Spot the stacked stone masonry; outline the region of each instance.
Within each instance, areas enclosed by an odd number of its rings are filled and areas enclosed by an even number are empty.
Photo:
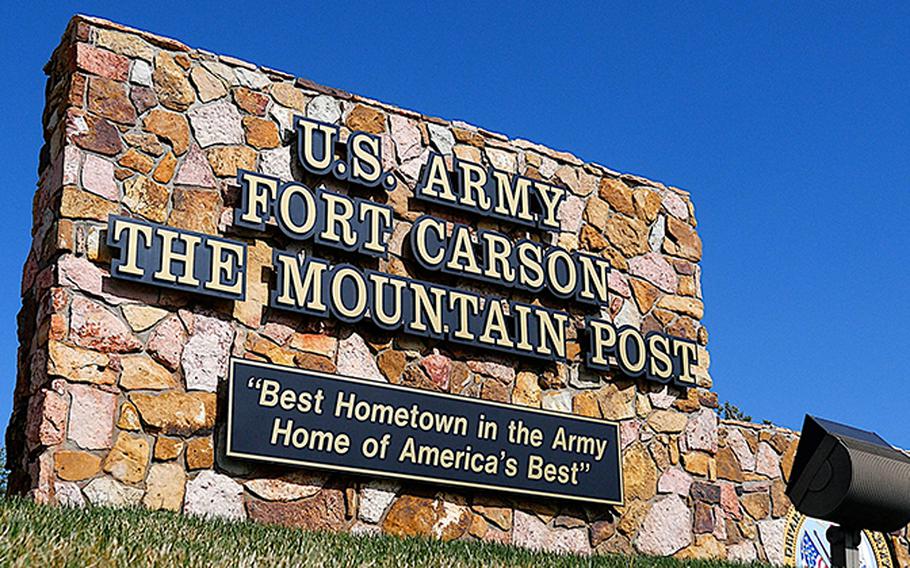
[[[44,137],[33,214],[33,243],[23,272],[15,410],[7,434],[12,490],[43,502],[74,506],[129,505],[319,529],[503,542],[528,547],[588,554],[613,552],[782,561],[783,526],[790,505],[783,491],[795,449],[797,434],[772,427],[718,421],[710,374],[699,267],[702,249],[688,192],[583,161],[570,154],[474,127],[412,112],[99,19],[76,16],[48,64]],[[390,257],[373,265],[392,274],[420,276],[401,245],[411,223],[427,208],[412,198],[418,172],[430,150],[557,183],[572,192],[561,208],[562,233],[538,236],[568,248],[602,254],[612,262],[610,301],[603,314],[618,324],[662,331],[699,342],[698,387],[686,391],[591,372],[580,365],[578,341],[570,342],[571,363],[545,365],[356,327],[267,309],[272,246],[292,247],[277,233],[267,240],[232,227],[238,167],[314,184],[294,162],[291,129],[295,113],[341,126],[342,137],[360,129],[381,136],[385,167],[399,178],[395,191],[368,193],[324,180],[329,187],[391,204],[396,216]],[[620,422],[626,499],[624,507],[595,506],[257,465],[224,457],[225,372],[231,356],[614,420]],[[214,300],[111,279],[104,232],[111,213],[247,241],[250,275],[245,302]],[[516,228],[432,209],[435,216],[516,234]],[[908,564],[907,530],[889,537],[896,557]]]

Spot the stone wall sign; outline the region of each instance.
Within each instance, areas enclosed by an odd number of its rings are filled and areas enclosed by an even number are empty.
[[[32,242],[22,273],[15,400],[6,436],[10,492],[57,504],[136,506],[313,529],[494,542],[562,552],[644,554],[784,562],[788,479],[798,435],[782,428],[718,420],[701,283],[702,245],[691,194],[677,187],[613,169],[537,143],[403,108],[102,19],[75,15],[48,63],[43,139],[32,211]],[[340,391],[368,405],[371,421],[334,417]],[[910,565],[906,530],[886,537],[897,566]],[[453,415],[449,434],[420,428],[422,410],[431,422]],[[403,409],[402,422],[389,424],[379,404]],[[627,133],[605,128],[601,135],[620,142]],[[322,414],[313,413],[320,388]],[[416,458],[403,446],[413,438]],[[540,448],[529,440],[539,428]]]
[[[269,307],[311,316],[330,317],[352,324],[367,320],[378,328],[546,360],[566,362],[570,312],[545,308],[533,302],[512,301],[360,267],[349,262],[335,263],[294,250],[274,249],[272,257],[276,275],[269,293]],[[437,272],[589,307],[608,305],[610,264],[604,257],[547,244],[529,238],[515,239],[504,233],[423,214],[409,226],[410,254],[429,275]],[[306,184],[240,169],[235,180],[241,189],[240,206],[233,211],[236,227],[264,233],[276,226],[292,243],[312,241],[324,247],[386,259],[390,237],[397,226],[392,206],[322,189],[312,190]],[[245,300],[248,250],[245,243],[110,214],[106,242],[120,253],[111,260],[111,276],[228,299]],[[414,197],[437,205],[469,211],[480,220],[486,217],[558,232],[562,226],[557,213],[568,192],[565,188],[455,158],[450,172],[441,154],[428,153]],[[587,366],[610,372],[612,359],[622,374],[687,387],[696,385],[697,343],[656,331],[644,333],[632,325],[619,326],[597,315],[588,315],[578,333],[585,338]],[[397,186],[394,175],[383,171],[380,139],[360,130],[350,133],[344,158],[333,154],[339,128],[295,115],[297,162],[315,177],[332,173],[337,180],[368,187],[380,184],[389,192]]]
[[[622,504],[618,426],[614,423],[553,412],[528,409],[353,378],[233,359],[229,378],[227,456],[340,471],[579,500],[589,503]]]

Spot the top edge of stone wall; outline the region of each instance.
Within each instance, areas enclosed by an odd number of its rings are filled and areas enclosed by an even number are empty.
[[[619,171],[596,162],[585,160],[568,151],[558,150],[523,138],[512,138],[505,134],[493,131],[459,120],[452,120],[425,114],[341,89],[320,84],[303,77],[227,55],[219,54],[200,48],[193,48],[178,40],[122,24],[100,17],[76,13],[71,19],[64,34],[64,39],[73,33],[80,23],[93,27],[134,35],[161,49],[190,53],[194,52],[205,58],[218,61],[226,65],[260,71],[274,79],[293,80],[296,87],[318,93],[375,106],[387,111],[440,124],[477,132],[487,138],[510,144],[523,149],[536,151],[553,159],[574,166],[584,167],[607,177],[619,178],[631,187],[646,186],[672,191],[689,198],[692,193],[687,190],[631,173]]]
[[[719,419],[719,424],[723,426],[747,428],[755,431],[772,430],[778,433],[798,435],[800,434],[800,430],[795,430],[771,423],[770,424],[729,419]]]

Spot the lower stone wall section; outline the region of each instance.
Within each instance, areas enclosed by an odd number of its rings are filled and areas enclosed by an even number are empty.
[[[463,495],[437,487],[328,475],[313,471],[257,468],[224,458],[217,450],[222,442],[210,436],[181,437],[181,433],[208,420],[215,397],[185,395],[169,401],[145,399],[119,403],[114,395],[82,385],[59,386],[65,391],[48,390],[38,404],[47,409],[43,423],[33,426],[49,437],[69,421],[68,437],[84,447],[112,445],[104,458],[91,451],[61,449],[38,460],[40,482],[33,494],[38,499],[71,506],[100,505],[139,505],[211,517],[253,520],[309,529],[430,536],[446,540],[459,539],[492,541],[536,549],[582,553],[643,553],[684,558],[721,557],[744,561],[763,560],[783,565],[786,528],[791,505],[784,492],[798,439],[796,432],[769,426],[714,420],[710,409],[700,420],[715,427],[717,453],[686,449],[687,435],[676,438],[678,453],[660,441],[671,437],[645,428],[635,419],[623,423],[627,507],[579,507],[557,501],[516,499],[490,494]],[[180,417],[163,421],[157,438],[140,434],[138,418],[156,415]],[[887,538],[900,566],[907,566],[907,530]],[[114,437],[91,417],[115,416],[121,431]],[[186,410],[175,414],[174,406]]]

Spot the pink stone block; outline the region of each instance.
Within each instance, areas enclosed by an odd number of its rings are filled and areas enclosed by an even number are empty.
[[[102,296],[102,287],[104,272],[95,265],[83,257],[77,257],[73,255],[66,255],[61,257],[57,264],[58,274],[58,281],[60,285],[71,286],[94,295]]]
[[[117,395],[86,385],[74,384],[69,386],[71,400],[69,419],[68,439],[84,449],[105,449],[112,447],[112,432],[117,404]]]
[[[128,352],[137,350],[141,344],[124,322],[107,309],[102,304],[76,295],[72,301],[71,310],[71,337],[76,345],[103,352]]]
[[[177,185],[182,185],[206,188],[215,188],[216,186],[214,175],[210,165],[206,157],[199,147],[194,144],[190,148],[188,153],[178,171],[174,183]]]
[[[638,276],[650,282],[665,292],[670,293],[675,293],[678,285],[678,277],[674,269],[661,254],[652,252],[647,254],[635,257],[629,260],[629,268],[632,275]]]
[[[129,59],[121,55],[85,44],[81,43],[75,45],[75,63],[77,68],[88,73],[121,81],[125,81],[129,73]]]
[[[119,197],[119,190],[114,177],[114,167],[113,163],[93,155],[87,154],[83,165],[81,178],[83,188],[90,192],[110,200],[116,201]]]
[[[58,444],[63,442],[66,428],[68,405],[65,397],[53,391],[43,389],[33,397],[29,406],[27,418],[26,434],[30,447],[41,445],[46,446]]]

